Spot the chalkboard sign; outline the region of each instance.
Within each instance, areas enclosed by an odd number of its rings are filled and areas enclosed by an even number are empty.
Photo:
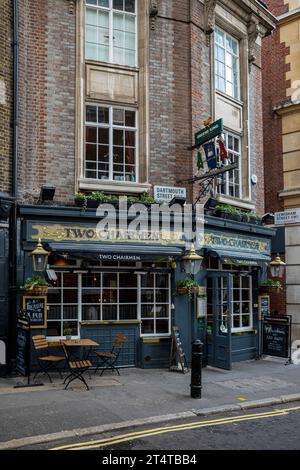
[[[23,320],[18,322],[17,327],[17,349],[16,366],[16,370],[20,373],[25,376],[29,376],[30,368],[30,330],[29,323]]]
[[[47,326],[46,322],[47,322],[47,296],[23,296],[23,310],[30,319],[31,324],[31,328],[46,328]]]
[[[258,300],[259,300],[259,319],[262,320],[262,319],[270,314],[270,297],[267,295],[263,295],[265,296],[260,296]]]
[[[172,340],[170,360],[170,370],[173,371],[179,371],[184,373],[188,371],[188,368],[186,359],[185,354],[183,348],[183,344],[180,335],[179,328],[175,326],[175,327],[172,328]],[[180,363],[180,368],[179,366]]]
[[[271,317],[264,319],[263,326],[263,354],[268,355],[285,358],[290,358],[291,336],[291,316],[279,318],[277,317]]]

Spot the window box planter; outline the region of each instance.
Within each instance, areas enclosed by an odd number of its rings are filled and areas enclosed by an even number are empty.
[[[25,283],[21,288],[25,290],[27,295],[47,295],[48,291],[49,284],[47,283],[43,277],[39,276],[34,276],[27,278],[27,279]]]
[[[97,208],[101,204],[111,204],[118,209],[119,205],[119,200],[118,196],[102,193],[104,192],[98,191],[100,192],[93,192],[89,194],[79,193],[76,194],[74,199],[76,207],[80,207],[84,210],[87,208]],[[127,209],[132,205],[137,203],[144,204],[148,209],[151,205],[156,203],[155,199],[148,194],[144,193],[139,197],[133,197],[131,196],[127,198]]]

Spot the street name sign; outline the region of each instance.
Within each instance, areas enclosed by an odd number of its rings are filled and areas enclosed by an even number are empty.
[[[275,225],[283,225],[295,223],[300,223],[300,209],[290,209],[292,210],[288,210],[281,212],[279,212],[275,213]]]
[[[181,197],[186,198],[186,188],[176,187],[158,186],[154,186],[154,197],[157,203],[168,203],[175,197]]]

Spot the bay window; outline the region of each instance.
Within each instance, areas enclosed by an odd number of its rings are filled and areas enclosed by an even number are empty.
[[[130,66],[137,66],[137,47],[136,0],[86,0],[86,42],[86,50],[85,54],[87,60],[92,60]]]

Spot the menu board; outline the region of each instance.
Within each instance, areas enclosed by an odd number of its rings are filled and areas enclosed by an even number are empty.
[[[16,370],[20,373],[25,376],[29,376],[30,362],[30,332],[29,325],[24,322],[18,322],[17,329],[17,349],[16,366]]]
[[[291,324],[288,317],[283,317],[282,319],[274,318],[269,318],[264,320],[263,327],[263,354],[285,358],[290,358],[290,340]]]
[[[187,372],[188,368],[186,359],[181,338],[180,335],[179,328],[175,326],[175,327],[172,328],[172,340],[170,360],[170,370],[173,371],[180,371],[184,373]],[[180,368],[179,369],[178,364],[180,364]]]
[[[30,317],[30,322],[31,328],[46,328],[47,317],[47,296],[23,296],[23,310],[26,316]]]

